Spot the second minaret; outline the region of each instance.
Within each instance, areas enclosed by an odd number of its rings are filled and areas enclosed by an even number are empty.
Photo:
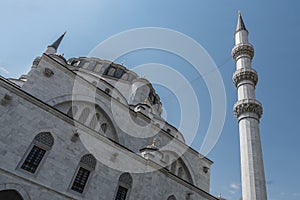
[[[235,45],[232,51],[233,58],[236,62],[236,70],[233,76],[233,81],[237,89],[238,95],[238,100],[234,106],[234,113],[238,120],[239,125],[240,141],[241,170],[242,188],[242,200],[266,200],[267,197],[262,153],[259,124],[262,113],[262,105],[256,100],[255,93],[255,87],[258,81],[258,77],[256,71],[251,67],[254,54],[254,48],[248,41],[248,32],[244,23],[240,12],[239,11],[237,27],[235,35]]]

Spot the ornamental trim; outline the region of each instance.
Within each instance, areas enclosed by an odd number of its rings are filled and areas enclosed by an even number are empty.
[[[233,56],[234,60],[238,60],[236,59],[241,55],[246,55],[250,56],[251,61],[252,60],[254,56],[254,49],[252,45],[250,44],[239,44],[235,46],[232,50],[232,58]]]
[[[245,80],[249,80],[253,82],[253,83],[255,87],[258,81],[258,76],[256,71],[252,69],[248,69],[242,68],[243,69],[236,70],[233,75],[233,79],[232,77],[233,83],[235,84],[236,88],[240,82]]]
[[[244,113],[254,113],[258,115],[258,118],[262,118],[261,117],[263,113],[263,109],[261,103],[255,100],[249,99],[245,99],[247,100],[241,100],[237,102],[234,106],[234,115],[238,118]]]

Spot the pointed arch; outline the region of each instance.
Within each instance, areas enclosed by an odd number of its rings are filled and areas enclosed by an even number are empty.
[[[33,140],[29,148],[30,150],[26,153],[25,154],[24,158],[22,159],[20,167],[21,169],[34,174],[39,169],[40,165],[45,158],[46,154],[50,151],[54,143],[54,139],[50,132],[44,132],[37,134]]]
[[[176,197],[174,195],[170,195],[167,199],[168,200],[176,200]]]
[[[12,200],[29,200],[31,199],[27,192],[20,184],[14,183],[3,183],[1,184],[0,185],[0,193],[2,193],[2,195],[5,195],[6,192],[10,191],[15,193],[17,198],[11,199]],[[11,200],[8,198],[1,198],[4,197],[0,195],[0,199]],[[3,196],[6,197],[8,196]]]
[[[97,161],[95,157],[91,154],[86,154],[82,156],[79,163],[74,177],[73,178],[72,183],[70,189],[81,194],[84,192],[89,180],[90,180],[91,175],[95,169],[96,167]]]
[[[193,179],[190,171],[183,159],[185,157],[179,157],[175,152],[168,150],[164,150],[163,152],[162,150],[163,156],[163,160],[166,164],[166,168],[169,169],[170,172],[187,181],[191,183],[193,183]]]
[[[118,181],[118,185],[115,196],[115,200],[124,200],[128,199],[129,195],[132,185],[133,181],[132,177],[128,172],[121,174]]]

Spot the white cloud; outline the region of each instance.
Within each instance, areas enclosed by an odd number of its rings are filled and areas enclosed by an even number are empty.
[[[230,188],[236,190],[240,189],[240,185],[236,183],[231,183],[230,186]]]
[[[3,67],[0,67],[0,71],[5,72],[3,73],[9,74],[9,71]]]
[[[229,190],[229,193],[234,194],[237,192],[233,190]]]

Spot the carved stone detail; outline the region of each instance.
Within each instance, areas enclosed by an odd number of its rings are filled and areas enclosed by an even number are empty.
[[[54,72],[49,68],[45,68],[44,70],[44,74],[46,77],[50,77],[54,75]]]
[[[252,45],[250,44],[239,44],[235,46],[232,50],[232,58],[233,56],[234,60],[238,60],[236,59],[241,55],[246,55],[250,56],[251,61],[252,60],[254,56],[254,49]]]
[[[258,78],[257,73],[254,69],[250,69],[242,68],[238,70],[233,74],[233,83],[235,84],[236,88],[240,82],[244,80],[249,80],[253,82],[253,83],[255,87],[258,81]]]
[[[11,96],[7,94],[6,93],[2,99],[1,98],[0,104],[4,106],[8,104],[8,102],[12,100],[12,96]]]
[[[97,161],[95,157],[91,154],[87,154],[83,156],[82,157],[80,161],[80,164],[84,166],[85,167],[90,168],[88,169],[94,170],[96,166]]]
[[[51,149],[54,143],[54,139],[50,132],[42,132],[35,136],[34,141],[34,143],[38,144],[42,146],[46,149],[48,150]]]
[[[36,57],[38,58],[35,58],[33,62],[32,67],[35,68],[37,67],[41,59],[41,57]]]
[[[244,99],[246,100],[241,100],[237,102],[234,106],[234,115],[238,118],[241,114],[249,112],[254,113],[258,115],[258,118],[262,118],[261,117],[263,113],[263,109],[261,103],[255,100],[251,99]]]

